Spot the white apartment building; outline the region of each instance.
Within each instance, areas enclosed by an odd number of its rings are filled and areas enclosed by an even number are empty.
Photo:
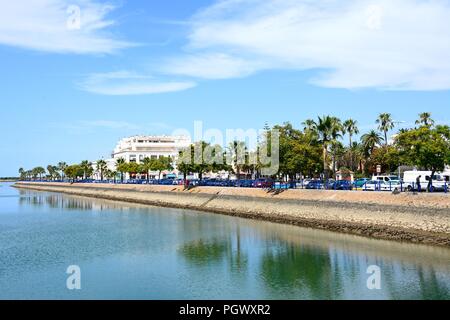
[[[111,156],[111,159],[105,159],[107,166],[107,170],[116,171],[116,161],[121,158],[125,159],[126,162],[131,162],[142,163],[145,158],[157,159],[161,157],[170,157],[174,160],[173,164],[175,168],[176,160],[180,151],[191,144],[191,139],[187,136],[135,136],[122,139],[118,142]],[[93,178],[99,180],[100,178],[100,174],[96,169],[96,162],[93,162],[94,173]],[[156,178],[158,174],[157,172],[150,172],[150,178]],[[178,174],[177,169],[170,173]],[[125,176],[126,180],[130,178],[127,173]],[[166,174],[170,172],[165,172]]]
[[[126,160],[126,162],[131,162],[142,163],[146,157],[156,159],[162,157],[170,157],[174,159],[178,157],[179,152],[190,145],[191,141],[190,137],[184,136],[166,136],[136,136],[125,138],[119,141],[112,154],[112,158],[115,160],[122,158]]]

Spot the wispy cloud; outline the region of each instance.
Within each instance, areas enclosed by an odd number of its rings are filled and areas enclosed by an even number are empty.
[[[120,72],[101,73],[93,74],[79,84],[79,88],[92,93],[104,95],[113,95],[117,96],[124,95],[139,95],[165,93],[172,92],[183,91],[196,86],[196,83],[191,81],[183,81],[179,82],[175,81],[163,81],[157,80],[152,77],[138,74],[126,71],[118,71]]]
[[[115,7],[109,4],[92,0],[20,0],[8,1],[1,1],[0,16],[0,44],[47,52],[83,54],[108,54],[134,45],[125,41],[118,40],[105,30],[113,25],[116,21],[105,18]]]
[[[161,69],[166,73],[209,79],[217,79],[247,76],[259,71],[271,69],[304,70],[316,70],[320,72],[310,81],[318,86],[338,88],[377,88],[393,90],[446,90],[450,88],[450,2],[440,0],[351,0],[347,1],[327,0],[221,0],[197,13],[190,21],[191,28],[185,53],[168,59]]]

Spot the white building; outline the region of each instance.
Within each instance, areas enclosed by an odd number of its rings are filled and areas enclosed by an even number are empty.
[[[191,139],[186,136],[132,136],[134,137],[125,138],[119,141],[112,154],[112,158],[115,160],[122,158],[127,162],[131,162],[142,163],[145,158],[150,158],[157,159],[163,156],[166,157],[177,158],[180,151],[191,144]]]

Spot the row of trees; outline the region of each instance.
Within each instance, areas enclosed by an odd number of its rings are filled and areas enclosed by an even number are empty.
[[[87,160],[83,161],[79,164],[68,165],[67,163],[63,162],[58,163],[56,166],[48,165],[46,170],[42,167],[37,167],[31,170],[27,171],[22,168],[19,169],[19,172],[21,180],[41,180],[45,178],[53,181],[69,179],[73,181],[77,180],[78,178],[89,179],[96,173],[102,181],[106,178],[115,180],[120,176],[121,181],[123,182],[125,174],[146,175],[148,180],[151,172],[158,172],[159,178],[161,178],[162,171],[173,170],[172,161],[171,157],[160,157],[159,159],[145,158],[142,164],[134,163],[135,162],[127,163],[123,158],[119,158],[116,162],[116,170],[110,170],[105,160],[98,160],[95,165]]]
[[[421,113],[414,128],[401,129],[389,139],[390,132],[396,128],[399,122],[394,121],[391,114],[382,112],[376,120],[377,129],[371,130],[355,139],[360,133],[358,122],[353,119],[342,120],[332,116],[324,116],[304,121],[300,129],[296,128],[290,123],[275,126],[271,129],[266,125],[264,136],[260,138],[256,150],[248,150],[245,142],[235,141],[225,148],[202,141],[197,142],[181,152],[177,161],[177,169],[185,177],[196,172],[201,180],[205,173],[226,171],[235,174],[240,178],[242,174],[260,177],[263,168],[268,165],[259,159],[259,151],[263,149],[271,153],[270,144],[274,130],[279,131],[279,170],[275,177],[294,179],[299,176],[323,176],[329,179],[338,170],[355,172],[357,176],[367,176],[375,173],[379,165],[385,173],[395,172],[399,166],[405,165],[435,172],[444,170],[445,166],[450,164],[450,128],[445,125],[436,125],[430,113]],[[46,170],[40,166],[29,171],[19,170],[22,179],[34,179],[46,177],[53,180],[82,177],[86,179],[97,173],[101,179],[115,179],[119,177],[123,182],[125,174],[144,174],[149,180],[150,172],[158,172],[160,178],[163,171],[173,171],[173,160],[167,156],[157,159],[147,158],[141,163],[128,163],[123,159],[117,159],[115,171],[111,171],[104,160],[97,161],[95,167],[88,161],[69,166],[64,161],[55,166],[49,165]]]
[[[317,120],[309,119],[302,123],[302,129],[297,129],[290,123],[275,126],[271,129],[277,130],[280,134],[279,149],[279,167],[277,178],[287,178],[294,179],[299,176],[323,176],[327,179],[334,175],[338,169],[344,172],[354,172],[358,176],[366,176],[375,174],[379,165],[385,173],[396,172],[399,166],[406,165],[432,171],[440,171],[450,164],[450,131],[448,126],[435,126],[435,122],[431,117],[431,113],[421,113],[416,123],[416,128],[401,129],[389,140],[389,134],[400,122],[394,121],[391,114],[382,112],[376,120],[377,130],[372,130],[360,136],[359,142],[353,138],[360,133],[357,120],[351,119],[343,121],[337,117],[329,116],[318,117]],[[205,142],[198,142],[182,152],[178,164],[178,169],[185,176],[190,173],[197,173],[200,180],[205,172],[229,171],[240,177],[242,173],[258,177],[264,165],[258,161],[248,161],[257,157],[259,153],[247,150],[244,142],[234,141],[225,151],[219,146],[212,146]],[[260,148],[269,145],[271,132],[270,128],[266,127],[266,133],[260,140]],[[239,148],[245,148],[243,163],[239,156]],[[206,161],[205,154],[212,154],[215,161]],[[344,141],[347,136],[348,146]],[[204,152],[194,152],[200,149]],[[182,161],[187,158],[192,161]]]

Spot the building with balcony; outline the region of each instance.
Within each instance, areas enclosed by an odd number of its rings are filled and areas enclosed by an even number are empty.
[[[134,136],[132,137],[125,138],[119,141],[112,154],[112,159],[116,160],[122,157],[127,162],[131,162],[142,163],[145,158],[157,159],[161,157],[171,157],[172,159],[176,159],[180,151],[190,145],[191,141],[190,137],[184,136]]]

